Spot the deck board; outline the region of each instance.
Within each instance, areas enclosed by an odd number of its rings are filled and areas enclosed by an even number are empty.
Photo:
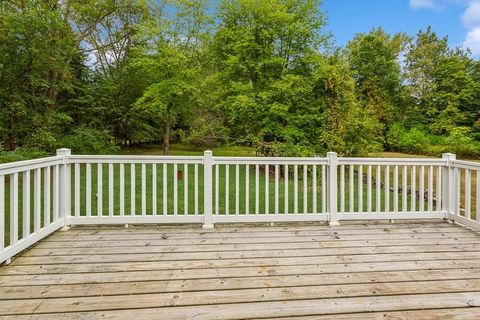
[[[207,232],[196,226],[135,226],[131,228],[86,226],[73,228],[66,232],[57,232],[23,253],[8,266],[0,267],[0,315],[14,319],[233,319],[465,319],[480,319],[480,234],[462,227],[445,223],[352,223],[332,228],[321,224],[226,225]]]

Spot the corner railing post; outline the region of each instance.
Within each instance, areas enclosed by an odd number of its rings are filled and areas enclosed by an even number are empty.
[[[327,158],[329,159],[328,168],[328,204],[327,202],[329,215],[328,217],[329,225],[332,226],[338,226],[339,224],[338,220],[337,207],[337,172],[338,160],[336,152],[327,152]]]
[[[204,205],[203,224],[202,228],[206,229],[210,229],[214,228],[213,214],[212,195],[212,178],[213,156],[212,151],[208,150],[204,152],[204,159],[203,163],[204,167]]]
[[[71,190],[71,175],[70,170],[69,157],[71,154],[71,150],[66,148],[58,149],[56,153],[58,157],[59,156],[63,157],[63,160],[59,168],[59,210],[60,218],[63,222],[63,230],[68,229],[67,224],[67,219],[70,215],[71,200],[70,194]]]
[[[442,210],[446,212],[446,218],[450,218],[451,214],[455,214],[455,197],[457,193],[455,189],[456,187],[455,177],[455,173],[452,161],[456,159],[456,155],[449,153],[445,153],[442,155],[442,159],[446,160],[446,164],[443,169],[442,176],[442,193],[443,197],[442,202]]]

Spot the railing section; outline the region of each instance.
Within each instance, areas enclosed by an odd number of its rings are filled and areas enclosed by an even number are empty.
[[[214,222],[286,221],[327,220],[327,181],[328,159],[322,158],[255,158],[214,157],[212,188]]]
[[[200,214],[203,214],[204,191],[203,174],[204,176],[203,157],[170,157],[112,156],[70,156],[70,162],[72,166],[70,174],[72,182],[71,214],[68,218],[68,224],[132,223],[195,222],[201,222]]]
[[[65,221],[64,199],[66,195],[62,186],[67,168],[66,156],[61,149],[58,156],[41,159],[9,163],[0,165],[0,262],[2,262],[63,226]]]
[[[298,158],[215,157],[208,151],[202,156],[191,157],[167,156],[94,156],[72,155],[69,149],[59,149],[55,157],[4,164],[0,164],[0,263],[63,226],[78,224],[181,223],[203,223],[203,228],[210,228],[220,222],[326,221],[335,226],[342,220],[447,218],[476,229],[480,231],[480,163],[455,160],[454,154],[445,154],[441,159],[413,158],[392,159],[374,158],[341,158],[331,151],[326,157]]]
[[[453,220],[476,229],[480,229],[480,163],[476,163],[456,160],[452,159],[450,168],[452,179],[452,184],[450,187],[450,211],[449,218]]]
[[[338,179],[338,207],[340,219],[377,219],[381,218],[390,219],[404,219],[413,217],[432,218],[444,218],[446,213],[442,206],[442,195],[444,182],[442,177],[446,161],[442,159],[391,159],[371,158],[367,159],[353,158],[339,158]]]

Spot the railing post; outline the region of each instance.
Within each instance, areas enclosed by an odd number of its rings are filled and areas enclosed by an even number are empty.
[[[71,189],[71,174],[70,170],[69,157],[71,154],[71,149],[64,148],[62,149],[58,149],[56,153],[58,157],[59,156],[63,157],[63,161],[59,168],[59,201],[59,213],[60,217],[63,221],[64,230],[68,230],[67,223],[67,219],[70,215],[71,203],[70,195]]]
[[[328,208],[329,216],[328,218],[330,226],[339,226],[337,211],[337,172],[338,160],[336,152],[327,152],[327,158],[329,159],[328,170]]]
[[[442,159],[446,160],[446,165],[443,169],[442,176],[443,176],[442,183],[442,192],[443,196],[442,203],[442,210],[446,212],[446,218],[450,218],[450,214],[455,214],[455,200],[456,192],[455,188],[456,186],[455,179],[456,179],[453,165],[452,161],[456,159],[456,155],[449,153],[442,154]]]
[[[214,228],[213,214],[212,195],[212,178],[213,156],[212,151],[208,150],[204,152],[204,159],[203,163],[204,167],[204,205],[203,224],[202,228],[206,229],[210,229]]]

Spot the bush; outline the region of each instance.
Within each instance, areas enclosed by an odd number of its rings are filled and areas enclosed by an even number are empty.
[[[471,158],[480,157],[480,142],[476,141],[471,135],[471,129],[464,127],[457,127],[451,130],[448,136],[434,135],[430,134],[420,127],[415,127],[407,130],[398,124],[394,124],[390,129],[387,135],[387,139],[388,145],[392,151],[398,151],[408,153],[424,154],[434,156],[439,156],[445,152],[454,153],[461,158]]]
[[[32,159],[37,158],[45,157],[51,155],[44,151],[39,149],[33,148],[18,148],[13,151],[4,151],[2,146],[0,144],[0,163],[12,162]]]
[[[459,157],[468,158],[480,157],[480,143],[469,136],[470,129],[465,127],[456,127],[451,131],[449,136],[445,140],[445,144],[448,148],[449,152],[456,153]]]
[[[72,153],[79,154],[105,154],[117,152],[118,148],[114,144],[108,132],[84,127],[80,127],[75,129],[72,134],[63,137],[57,140],[56,148],[68,148],[72,149]]]
[[[256,149],[258,154],[262,156],[277,157],[313,157],[315,154],[315,150],[311,147],[307,146],[297,145],[286,143],[280,143],[276,142],[274,143],[267,143],[259,144]]]
[[[431,146],[431,138],[428,133],[419,127],[414,127],[407,131],[400,124],[396,124],[392,126],[387,134],[387,143],[389,147],[393,150],[398,151],[409,153],[427,153]]]

